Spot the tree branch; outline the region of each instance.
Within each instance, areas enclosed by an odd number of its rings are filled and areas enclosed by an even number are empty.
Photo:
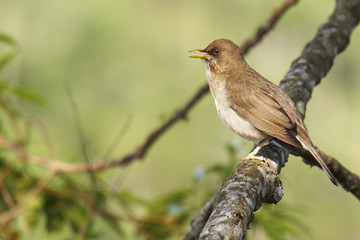
[[[249,39],[240,47],[243,54],[247,53],[251,48],[260,42],[263,38],[275,25],[284,14],[291,6],[295,5],[298,1],[299,0],[286,0],[276,9],[275,9],[273,13],[266,23],[265,23],[260,27],[258,29],[256,33],[253,37]]]
[[[246,232],[254,216],[254,212],[262,206],[263,202],[268,203],[276,203],[281,200],[284,192],[280,179],[278,177],[278,165],[276,162],[264,157],[258,157],[247,159],[241,159],[235,171],[229,176],[220,190],[216,195],[216,201],[212,212],[205,226],[200,235],[200,239],[242,239],[246,236]]]

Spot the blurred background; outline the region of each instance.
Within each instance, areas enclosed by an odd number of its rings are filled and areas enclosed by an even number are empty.
[[[101,160],[120,132],[121,139],[111,152],[110,157],[119,157],[134,150],[152,130],[159,126],[189,99],[206,80],[202,61],[188,58],[188,50],[205,47],[216,38],[229,38],[240,45],[253,34],[283,0],[226,1],[200,0],[167,1],[161,0],[102,0],[62,0],[0,0],[0,31],[14,38],[18,45],[17,56],[0,71],[0,81],[11,86],[20,86],[34,92],[40,99],[41,104],[35,104],[28,101],[14,101],[14,106],[24,118],[39,121],[45,126],[58,158],[67,162],[84,162],[72,102],[76,103],[81,122],[81,129],[88,148],[91,161]],[[101,173],[101,179],[115,191],[129,191],[143,199],[150,201],[175,189],[190,188],[194,185],[194,172],[200,173],[199,188],[209,188],[215,192],[223,182],[211,173],[201,178],[201,171],[217,164],[227,164],[229,160],[229,146],[235,150],[237,157],[245,156],[254,145],[241,139],[224,126],[218,117],[212,98],[208,93],[189,114],[187,120],[179,122],[157,141],[144,160],[135,162],[125,168],[114,168]],[[360,29],[354,30],[349,47],[336,60],[332,69],[315,90],[308,106],[305,122],[315,145],[338,160],[352,172],[360,175],[360,129],[358,125],[360,121],[360,59]],[[285,192],[284,198],[278,205],[295,206],[302,211],[299,218],[306,227],[306,232],[290,239],[359,239],[360,210],[359,201],[341,188],[334,187],[323,172],[304,164],[300,158],[291,157],[281,174]],[[325,22],[334,9],[335,1],[319,0],[302,0],[285,14],[273,31],[246,56],[250,65],[271,81],[279,83],[289,68],[292,61],[298,57],[306,43],[312,39],[321,23]],[[30,150],[45,157],[49,150],[41,139],[41,135],[35,127],[32,132]],[[46,234],[40,223],[31,236],[37,239],[60,239],[58,234]],[[262,230],[252,233],[256,239],[270,239]],[[7,52],[7,46],[0,43],[0,53]],[[106,239],[117,239],[109,233]],[[192,212],[195,217],[200,207]]]

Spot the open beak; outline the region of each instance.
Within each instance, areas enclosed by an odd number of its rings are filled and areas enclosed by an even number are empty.
[[[188,52],[191,53],[201,53],[205,55],[198,55],[188,56],[191,58],[197,58],[206,59],[209,55],[201,49],[195,49]]]

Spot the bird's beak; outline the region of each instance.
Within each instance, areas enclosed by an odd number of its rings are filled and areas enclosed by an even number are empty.
[[[188,56],[191,58],[198,58],[205,59],[209,56],[204,50],[200,49],[195,49],[188,52],[191,53],[202,53],[205,55],[198,55]]]

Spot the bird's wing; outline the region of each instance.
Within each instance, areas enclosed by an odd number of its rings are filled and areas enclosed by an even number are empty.
[[[228,95],[229,99],[232,104],[231,107],[238,115],[247,120],[256,128],[270,136],[271,136],[296,147],[302,147],[298,140],[296,139],[297,129],[295,118],[298,118],[298,114],[294,108],[289,108],[286,103],[292,103],[289,97],[280,88],[265,79],[265,86],[261,87],[262,84],[254,84],[248,81],[239,80],[235,84],[227,85],[229,92],[235,93]],[[279,96],[281,99],[277,100],[275,96]]]

